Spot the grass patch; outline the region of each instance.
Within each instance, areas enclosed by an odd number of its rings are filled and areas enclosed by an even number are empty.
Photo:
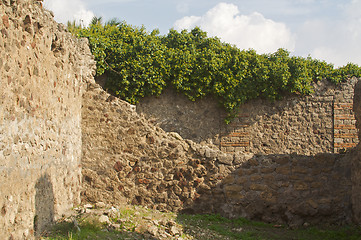
[[[85,223],[81,224],[78,229],[73,223],[69,223],[63,222],[62,223],[58,223],[47,235],[48,236],[43,239],[55,240],[66,239],[70,240],[91,239],[99,239],[111,237],[115,237],[116,232],[112,232],[104,231],[98,224],[90,223]]]
[[[312,227],[305,229],[295,230],[298,234],[300,240],[305,240],[309,239],[310,235],[314,240],[325,240],[323,239],[332,240],[360,240],[361,238],[361,227],[351,226],[344,226],[342,227],[336,227],[322,228]]]
[[[97,239],[101,240],[104,239],[112,240],[119,239],[145,239],[140,233],[131,232],[123,231],[125,232],[109,229],[104,225],[100,223],[93,221],[83,221],[85,222],[79,223],[78,227],[72,222],[61,222],[55,225],[42,239],[53,240],[77,240],[92,239],[90,240]]]
[[[53,240],[64,240],[103,239],[111,240],[116,239],[179,239],[180,235],[185,240],[193,239],[200,240],[228,240],[232,239],[253,240],[361,240],[361,226],[318,226],[304,227],[297,229],[291,229],[286,226],[248,220],[243,218],[232,219],[228,219],[218,215],[211,214],[197,215],[165,213],[136,206],[132,206],[119,209],[114,209],[113,215],[109,213],[109,217],[111,224],[103,224],[99,223],[99,214],[104,210],[89,213],[76,215],[76,221],[72,221],[68,219],[55,225],[42,239]],[[171,228],[176,225],[179,232],[173,235],[169,235]],[[148,229],[156,227],[158,234],[154,235],[149,234]]]
[[[292,229],[282,225],[267,224],[267,223],[252,221],[243,218],[233,219],[224,218],[219,215],[194,215],[182,214],[178,216],[178,220],[184,227],[184,231],[188,234],[192,235],[195,239],[234,239],[257,240],[321,240],[361,240],[361,227],[354,226],[332,227],[315,227]]]

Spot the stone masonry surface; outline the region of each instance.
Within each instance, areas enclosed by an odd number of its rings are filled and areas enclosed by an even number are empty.
[[[252,219],[299,225],[306,223],[351,223],[351,157],[347,154],[334,154],[328,153],[312,155],[289,154],[255,155],[251,153],[224,153],[215,145],[205,142],[201,144],[182,138],[178,133],[165,131],[154,125],[154,120],[149,120],[137,114],[135,107],[108,94],[98,85],[92,84],[84,96],[83,113],[83,191],[81,195],[83,201],[92,203],[103,202],[115,205],[125,203],[138,204],[164,211],[168,210],[203,213],[218,213],[227,217],[244,217]]]
[[[352,111],[353,86],[358,80],[353,79],[335,88],[324,82],[318,84],[314,95],[300,99],[288,97],[286,101],[271,103],[258,100],[242,107],[234,126],[222,126],[223,112],[209,99],[203,99],[200,116],[196,105],[185,105],[183,100],[166,100],[177,104],[162,126],[162,112],[153,118],[138,114],[135,107],[108,94],[93,80],[95,65],[85,40],[75,40],[63,27],[52,20],[53,16],[41,7],[41,1],[21,0],[0,0],[0,127],[0,239],[31,239],[80,201],[93,203],[102,202],[118,205],[125,203],[144,205],[164,211],[168,210],[201,213],[219,213],[227,217],[245,217],[251,219],[284,223],[297,226],[306,223],[329,223],[340,224],[354,222],[361,223],[361,146],[347,150],[357,144],[355,124],[360,129],[361,99],[360,82],[356,85]],[[138,111],[145,113],[146,105],[140,105]],[[162,110],[162,100],[156,106]],[[331,152],[346,151],[345,155]],[[163,130],[168,125],[170,133]]]
[[[83,90],[85,81],[94,81],[92,76],[95,65],[86,41],[74,39],[63,27],[55,22],[51,13],[43,9],[40,1],[22,0],[0,0],[0,162],[0,239],[30,239],[41,233],[43,229],[80,201],[81,173],[80,165],[81,151],[81,106]]]
[[[151,118],[162,128],[167,131],[177,132],[183,137],[198,142],[206,142],[215,144],[224,152],[248,152],[260,154],[286,154],[293,153],[309,155],[326,152],[333,153],[343,152],[347,149],[357,146],[358,141],[356,125],[352,109],[353,89],[357,79],[353,78],[337,86],[324,81],[314,85],[314,91],[312,95],[303,97],[295,96],[290,96],[281,101],[272,102],[264,100],[254,100],[242,105],[236,118],[228,125],[224,123],[225,113],[212,98],[202,99],[198,102],[192,102],[182,95],[169,89],[159,97],[148,97],[142,100],[137,106],[137,112],[144,114],[147,118]]]
[[[354,151],[354,154],[352,160],[352,197],[353,215],[354,221],[361,225],[361,144],[360,142]],[[357,121],[356,125],[359,130],[359,139],[361,139],[361,80],[355,85],[355,92],[353,109],[355,113],[355,117]]]

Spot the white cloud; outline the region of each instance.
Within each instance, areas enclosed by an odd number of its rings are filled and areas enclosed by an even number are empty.
[[[233,4],[220,3],[211,9],[203,16],[188,16],[176,21],[174,27],[179,30],[186,29],[191,29],[198,26],[205,31],[211,36],[218,36],[221,40],[235,45],[241,49],[246,49],[253,48],[259,53],[268,53],[276,51],[279,48],[285,48],[293,52],[295,45],[294,37],[290,31],[284,23],[276,22],[265,18],[262,14],[255,12],[249,15],[240,15],[240,12],[237,6]]]
[[[361,44],[360,46],[361,38],[361,0],[351,0],[348,4],[344,4],[341,9],[344,11],[342,17],[337,20],[331,18],[310,20],[310,21],[304,23],[302,27],[298,32],[297,47],[298,45],[297,54],[301,53],[303,55],[311,54],[312,57],[324,60],[334,64],[338,67],[346,64],[350,62],[361,65]]]
[[[358,40],[360,40],[361,34],[361,27],[360,29],[361,23],[361,0],[352,0],[350,4],[346,6],[346,11],[345,11],[347,22],[348,22],[347,26],[348,30],[352,33],[352,37],[354,38],[358,38]]]
[[[91,19],[95,16],[94,13],[86,8],[86,4],[81,0],[45,0],[44,2],[44,6],[48,9],[54,12],[55,18],[58,22],[65,23],[67,23],[67,21],[71,21],[75,20],[78,24],[82,24],[86,26],[90,23]]]

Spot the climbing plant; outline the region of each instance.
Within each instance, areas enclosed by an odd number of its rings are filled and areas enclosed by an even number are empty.
[[[358,65],[350,63],[340,68],[335,68],[332,64],[309,57],[290,56],[290,52],[284,49],[278,49],[275,53],[267,54],[257,54],[255,50],[240,50],[236,46],[222,42],[218,37],[208,37],[206,32],[197,27],[191,30],[178,31],[171,29],[167,35],[161,36],[158,30],[149,32],[143,27],[135,27],[115,19],[103,24],[101,19],[94,19],[89,27],[83,28],[72,23],[69,24],[69,30],[79,37],[88,37],[91,50],[97,63],[97,75],[107,74],[107,88],[121,98],[135,105],[142,97],[153,95],[160,95],[167,86],[171,86],[188,97],[192,101],[210,95],[216,97],[221,105],[228,111],[230,118],[241,104],[251,99],[260,98],[275,100],[280,99],[288,94],[306,95],[312,92],[312,83],[320,80],[327,79],[335,84],[344,81],[353,76],[361,77],[361,69]]]

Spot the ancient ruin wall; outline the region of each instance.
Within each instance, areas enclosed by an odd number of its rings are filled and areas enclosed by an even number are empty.
[[[64,30],[63,26],[54,22],[51,13],[41,8],[41,1],[23,0],[10,1],[2,0],[0,4],[0,160],[0,239],[29,239],[38,234],[47,226],[73,206],[79,203],[81,175],[80,165],[81,151],[81,106],[84,81],[91,81],[94,64],[86,42],[72,38],[70,34]]]
[[[183,139],[179,134],[172,132],[168,133],[136,113],[135,107],[108,94],[99,86],[95,84],[90,86],[84,96],[82,129],[83,133],[83,190],[81,195],[84,202],[105,202],[116,205],[125,203],[138,204],[161,210],[184,211],[202,213],[219,213],[227,217],[246,217],[252,219],[299,225],[306,223],[349,223],[351,219],[351,164],[349,155],[329,154],[320,154],[313,156],[290,154],[259,155],[239,153],[226,154],[213,145],[198,144],[190,140]]]
[[[359,143],[354,152],[352,164],[352,195],[353,213],[354,221],[361,225],[361,143]],[[361,79],[355,86],[354,106],[353,108],[357,122],[357,127],[359,130],[359,137],[361,140]]]
[[[152,118],[164,130],[177,132],[183,137],[198,142],[206,142],[215,144],[224,152],[246,152],[264,154],[286,154],[293,153],[311,155],[318,153],[337,153],[356,146],[358,141],[355,119],[352,110],[353,88],[358,79],[354,78],[337,86],[324,81],[315,85],[315,93],[310,96],[302,97],[297,96],[287,97],[283,100],[272,102],[264,100],[254,100],[242,105],[236,118],[228,125],[224,124],[225,113],[212,98],[202,99],[198,102],[191,102],[182,95],[169,89],[159,97],[148,97],[142,100],[137,106],[137,112],[143,114],[148,118]]]
[[[269,222],[287,223],[292,226],[299,226],[306,223],[317,224],[331,223],[336,224],[350,224],[352,219],[351,208],[351,168],[350,157],[346,155],[328,154],[318,154],[314,156],[292,155],[258,155],[245,162],[234,171],[229,174],[215,187],[203,193],[187,211],[202,213],[218,213],[229,218],[242,217]]]
[[[54,22],[50,13],[42,9],[38,1],[22,0],[15,1],[1,0],[0,5],[0,101],[0,239],[26,239],[38,234],[49,224],[79,202],[80,182],[80,158],[82,149],[83,181],[82,200],[90,202],[100,201],[121,204],[125,202],[145,205],[162,210],[177,210],[220,213],[228,217],[240,217],[299,225],[307,221],[311,223],[324,222],[338,223],[350,221],[352,207],[354,219],[360,222],[360,156],[353,159],[353,184],[351,189],[351,168],[349,155],[320,154],[315,156],[308,156],[292,154],[255,155],[251,154],[225,153],[213,145],[200,144],[184,139],[177,133],[168,133],[136,113],[134,107],[108,94],[91,81],[94,65],[85,41],[74,39],[59,25]],[[340,120],[343,126],[352,125],[354,120],[348,116],[339,116]],[[205,115],[214,112],[206,103],[203,111]],[[89,82],[87,91],[82,102],[83,87],[85,82]],[[349,102],[342,101],[340,109],[349,109]],[[240,134],[230,141],[237,143],[244,136]],[[217,142],[212,131],[208,143]],[[223,135],[218,136],[218,143],[222,143]],[[210,122],[206,128],[202,129],[210,129],[214,122]],[[328,96],[321,96],[327,102]],[[268,151],[260,149],[260,153]]]

